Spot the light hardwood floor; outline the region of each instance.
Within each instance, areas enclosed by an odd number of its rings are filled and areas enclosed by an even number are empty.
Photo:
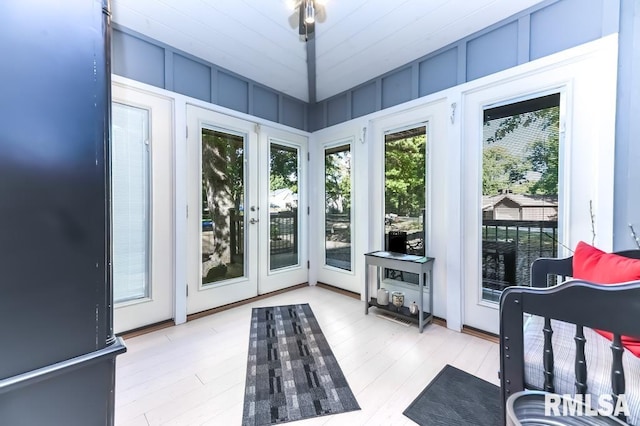
[[[373,308],[369,315],[364,315],[364,302],[319,287],[304,287],[182,324],[125,340],[129,352],[117,358],[116,379],[116,426],[181,425],[241,425],[251,311],[252,307],[309,303],[361,407],[359,411],[315,418],[288,424],[313,425],[408,425],[416,424],[402,415],[403,411],[440,370],[446,364],[450,364],[498,385],[499,354],[498,345],[480,338],[452,331],[437,325],[428,325],[420,335],[415,325],[405,326],[377,317]]]

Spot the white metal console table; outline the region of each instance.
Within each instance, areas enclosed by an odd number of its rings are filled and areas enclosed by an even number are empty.
[[[375,251],[365,254],[365,313],[367,315],[370,307],[375,307],[395,313],[399,317],[411,320],[416,322],[416,316],[411,315],[408,308],[404,306],[399,309],[390,304],[386,306],[378,305],[376,298],[369,297],[369,268],[372,266],[376,267],[376,296],[380,285],[381,268],[387,268],[405,272],[418,274],[419,278],[418,286],[420,295],[418,305],[419,309],[417,320],[420,334],[422,332],[425,324],[433,321],[433,265],[435,258],[384,251]],[[426,313],[424,309],[424,287],[428,285],[429,307]],[[424,279],[427,274],[429,279]]]

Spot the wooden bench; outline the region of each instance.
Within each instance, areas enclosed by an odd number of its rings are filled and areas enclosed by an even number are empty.
[[[600,394],[612,394],[614,405],[619,395],[624,394],[630,415],[628,421],[632,424],[640,424],[640,359],[624,348],[621,341],[621,335],[640,336],[640,281],[622,284],[600,285],[581,280],[566,279],[573,276],[572,257],[564,259],[538,259],[531,266],[531,287],[509,287],[502,293],[500,305],[500,365],[501,394],[504,408],[507,398],[514,393],[528,388],[561,394],[590,394],[592,401],[597,402]],[[640,260],[640,249],[616,254]],[[605,330],[614,333],[612,342],[591,329]],[[555,286],[556,275],[564,282]]]

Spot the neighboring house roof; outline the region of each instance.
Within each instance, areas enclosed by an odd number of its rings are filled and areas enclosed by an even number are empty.
[[[297,194],[293,193],[289,188],[282,188],[270,192],[269,202],[272,208],[285,208],[288,202],[290,204],[297,202]]]
[[[292,194],[292,191],[288,188],[282,188],[275,190],[271,191],[270,195],[273,197],[285,197]]]
[[[505,201],[510,201],[516,204],[520,207],[557,207],[558,205],[557,196],[543,195],[516,194],[508,193],[506,194],[500,194],[489,196],[483,196],[482,206],[483,211],[490,210],[494,208],[498,204]]]
[[[294,195],[292,191],[288,188],[282,188],[270,192],[270,199],[273,200],[278,200],[283,201],[292,199],[293,195]]]

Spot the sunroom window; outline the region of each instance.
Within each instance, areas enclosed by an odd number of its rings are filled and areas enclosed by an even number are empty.
[[[560,151],[559,128],[560,97],[558,93],[484,110],[482,169],[482,254],[483,300],[498,302],[502,290],[511,285],[529,285],[529,266],[537,257],[555,257],[557,253],[558,235],[558,174]]]
[[[385,135],[384,158],[384,173],[385,179],[384,192],[384,222],[385,246],[387,250],[395,252],[420,255],[425,255],[426,192],[427,159],[426,152],[427,141],[426,132],[426,125],[398,131],[390,132]],[[387,278],[418,284],[418,275],[387,269],[385,274]]]

